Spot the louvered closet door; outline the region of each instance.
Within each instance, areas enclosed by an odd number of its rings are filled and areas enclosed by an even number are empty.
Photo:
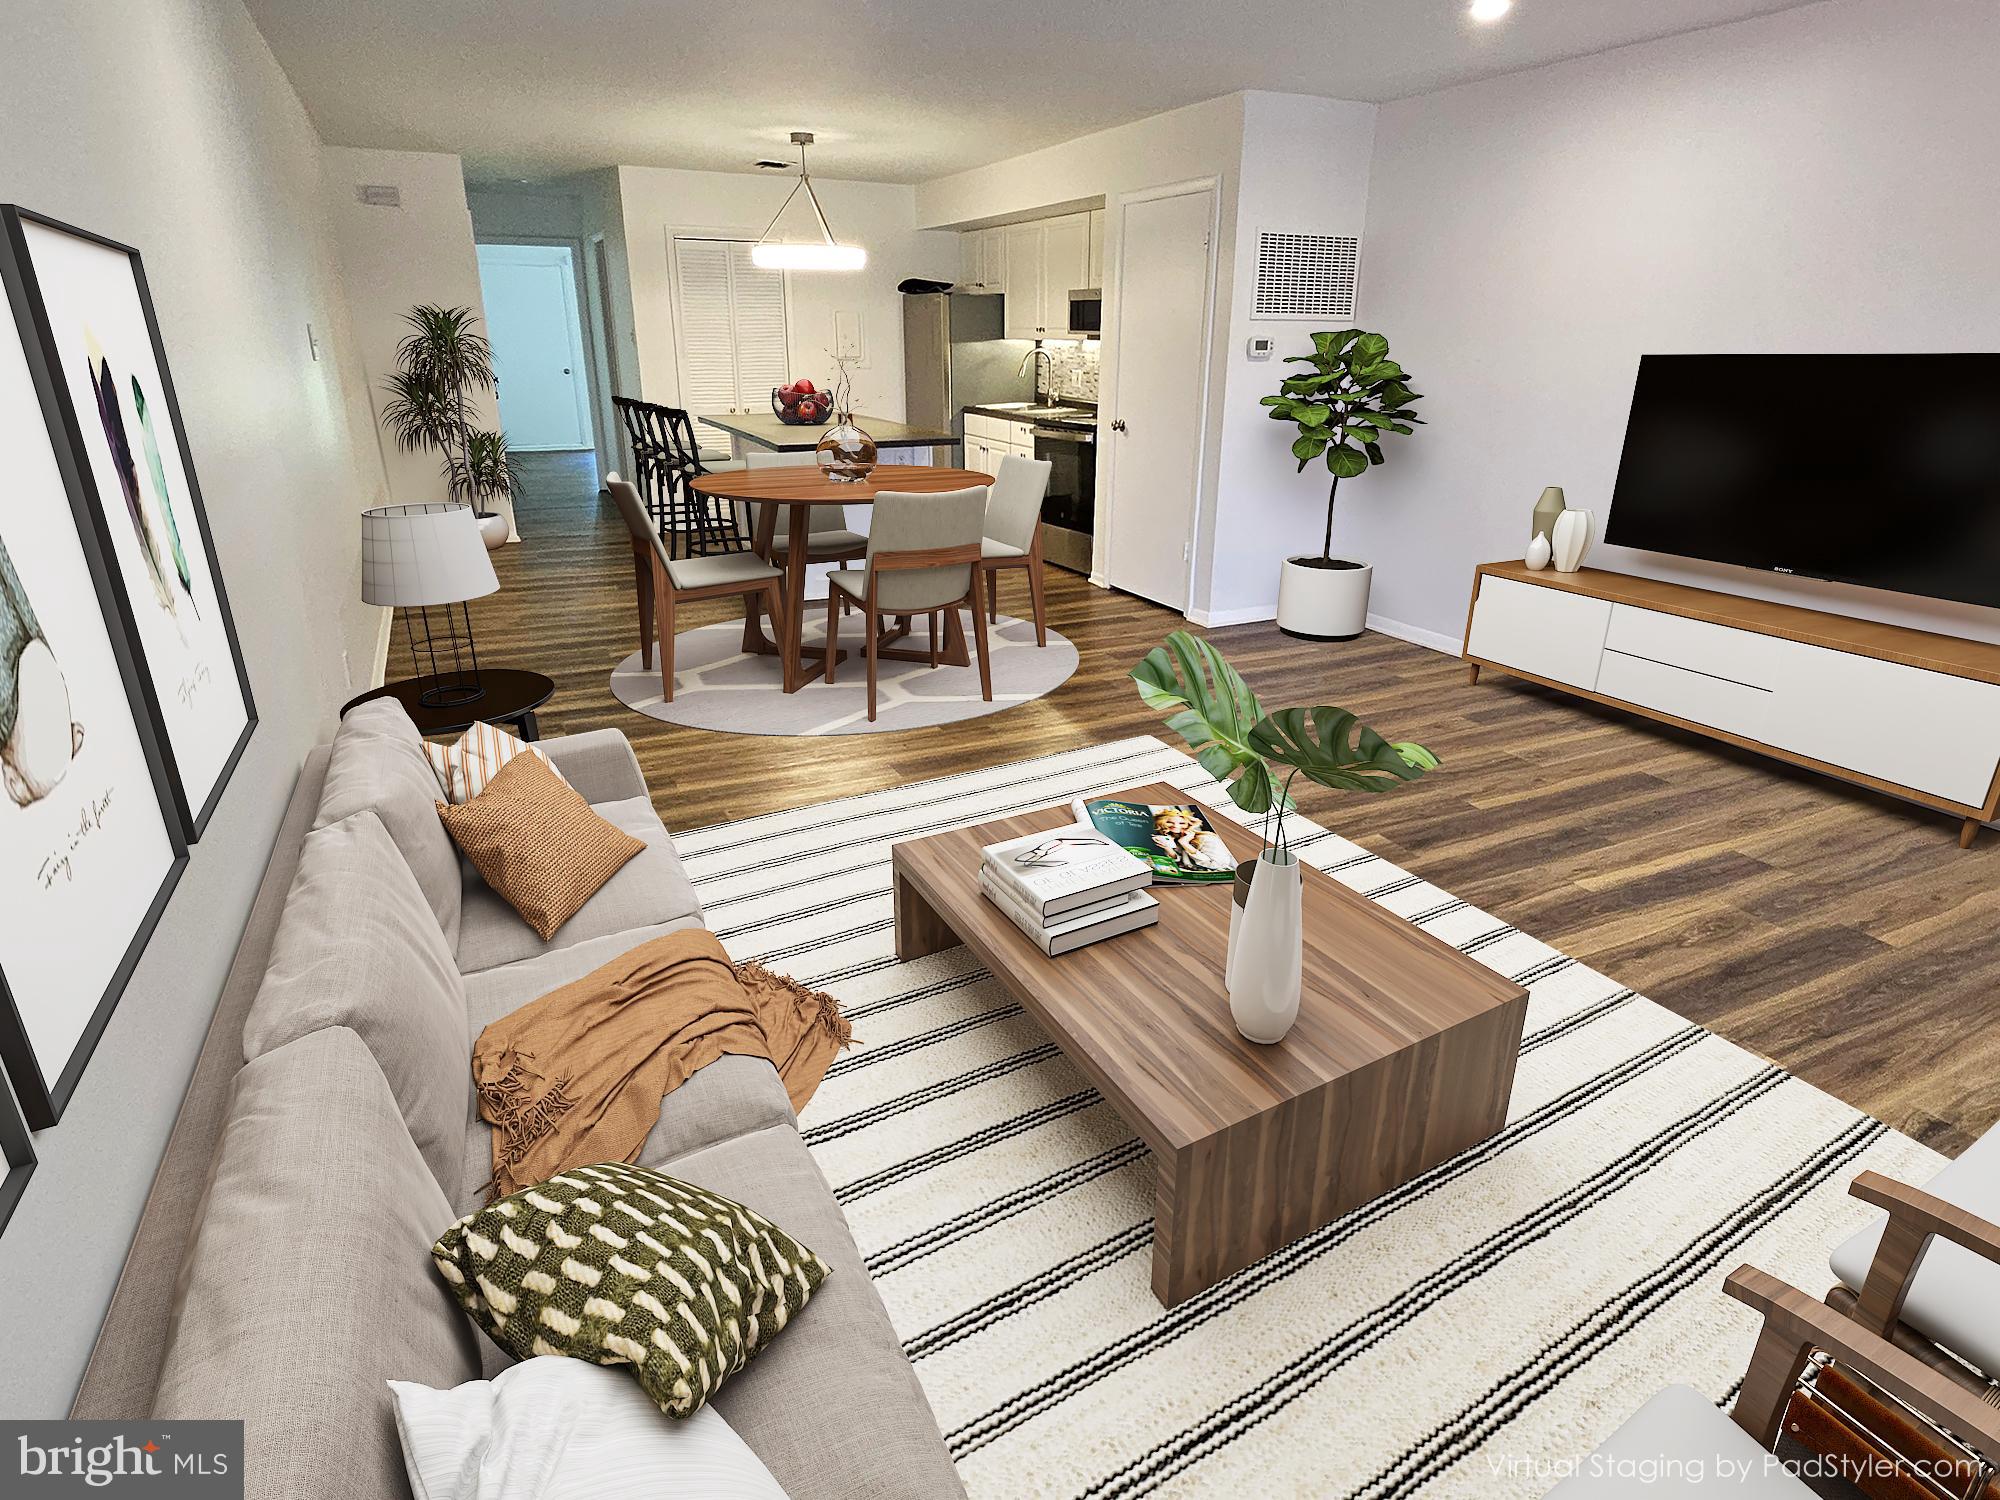
[[[750,242],[676,237],[674,244],[675,280],[682,401],[691,413],[764,409],[772,387],[786,383],[787,343],[783,273],[755,267],[750,258]],[[698,440],[704,454],[728,454],[729,435],[704,423],[697,423]]]

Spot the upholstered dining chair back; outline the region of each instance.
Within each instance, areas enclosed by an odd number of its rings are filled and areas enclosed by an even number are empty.
[[[809,507],[808,526],[809,537],[847,530],[845,506],[830,504],[816,504]],[[775,542],[782,547],[786,542],[788,535],[788,507],[781,507],[773,534]],[[761,506],[758,502],[744,502],[748,529],[753,536],[759,523]]]
[[[614,472],[606,475],[606,486],[634,540],[646,543],[656,549],[663,550],[657,530],[650,520],[644,502],[635,486]]]
[[[1011,546],[1024,553],[1032,546],[1053,467],[1051,462],[1009,453],[1001,458],[990,492],[984,526],[985,538]]]
[[[930,494],[878,492],[874,504],[867,554],[870,573],[875,572],[875,560],[881,554],[918,552],[951,547],[977,547],[981,540],[987,502],[987,486]],[[971,589],[971,562],[939,567],[881,569],[875,580],[877,606],[885,612],[906,613],[926,612],[965,599]]]

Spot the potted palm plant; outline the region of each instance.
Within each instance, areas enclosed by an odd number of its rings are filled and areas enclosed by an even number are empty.
[[[397,369],[384,381],[391,398],[382,412],[383,423],[403,452],[438,452],[449,498],[473,507],[489,550],[503,544],[509,533],[507,518],[493,507],[497,501],[511,500],[518,481],[503,433],[483,430],[473,424],[469,407],[473,395],[497,389],[490,343],[477,329],[478,319],[470,308],[425,305],[414,306],[404,317],[411,330],[397,345]]]
[[[1175,631],[1131,671],[1143,701],[1188,742],[1204,770],[1225,786],[1234,805],[1259,817],[1264,850],[1237,868],[1225,972],[1233,1021],[1246,1039],[1267,1044],[1281,1040],[1296,1018],[1302,981],[1301,873],[1286,818],[1295,806],[1290,790],[1298,777],[1331,789],[1379,793],[1417,779],[1441,763],[1433,753],[1416,742],[1389,743],[1347,709],[1327,705],[1266,711],[1243,678],[1212,644],[1185,631]]]
[[[1372,565],[1334,556],[1331,547],[1334,506],[1341,479],[1354,479],[1385,460],[1381,442],[1390,435],[1408,435],[1424,421],[1409,409],[1421,397],[1409,388],[1406,372],[1388,355],[1388,340],[1380,334],[1352,329],[1313,334],[1314,353],[1289,357],[1287,362],[1309,364],[1310,371],[1284,377],[1278,393],[1260,398],[1273,420],[1294,424],[1297,433],[1291,446],[1300,470],[1321,459],[1331,476],[1321,554],[1288,558],[1281,571],[1277,624],[1288,634],[1314,640],[1349,639],[1365,627]]]

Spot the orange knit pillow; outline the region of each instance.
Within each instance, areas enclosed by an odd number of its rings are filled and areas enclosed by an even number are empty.
[[[547,941],[625,864],[647,846],[604,819],[538,755],[517,755],[500,768],[480,794],[464,805],[435,804],[449,834],[491,887],[509,902],[543,941]]]

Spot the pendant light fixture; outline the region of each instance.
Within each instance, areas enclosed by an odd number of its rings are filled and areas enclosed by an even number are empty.
[[[806,131],[792,131],[790,140],[800,148],[800,178],[751,251],[752,260],[757,266],[772,269],[809,270],[859,270],[865,265],[867,256],[864,248],[836,243],[812,185],[805,164],[805,150],[814,140],[814,133]],[[771,240],[772,232],[802,187],[807,197],[823,237],[821,242],[788,242]]]

